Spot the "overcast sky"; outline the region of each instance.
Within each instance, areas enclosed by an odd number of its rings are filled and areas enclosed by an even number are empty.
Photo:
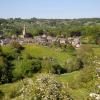
[[[16,18],[14,17],[29,18],[35,17],[40,18],[85,18],[89,17],[87,18],[96,17],[100,17],[100,0],[0,0],[0,18],[12,18],[10,17]]]

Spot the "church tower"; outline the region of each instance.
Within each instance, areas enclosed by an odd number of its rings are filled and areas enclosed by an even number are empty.
[[[26,31],[26,26],[24,24],[23,31],[23,39],[25,37]]]

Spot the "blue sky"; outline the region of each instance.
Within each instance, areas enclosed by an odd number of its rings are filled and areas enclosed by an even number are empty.
[[[40,18],[85,18],[89,17],[87,18],[96,17],[100,17],[100,0],[0,0],[0,18],[12,18],[10,17],[16,18],[14,17],[29,18],[35,17]]]

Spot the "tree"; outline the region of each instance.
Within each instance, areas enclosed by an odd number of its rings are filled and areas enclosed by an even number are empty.
[[[16,51],[18,53],[20,53],[21,50],[23,50],[23,48],[18,42],[14,40],[15,41],[12,41],[10,45],[11,45],[12,49]]]
[[[3,54],[1,45],[0,48],[0,56]]]
[[[0,82],[3,83],[5,82],[7,75],[7,65],[6,65],[4,57],[0,56]]]
[[[8,63],[6,59],[2,56],[0,56],[0,83],[7,83],[12,81],[12,73],[11,68],[12,67],[8,66]]]
[[[43,72],[55,74],[62,74],[66,72],[64,68],[57,62],[57,60],[51,57],[52,58],[48,57],[47,58],[43,60],[42,67],[43,65],[42,70]]]
[[[93,63],[94,57],[94,53],[92,47],[88,45],[82,45],[81,47],[77,52],[77,56],[80,60],[81,58],[81,62],[82,61],[84,65],[92,65]]]
[[[4,94],[5,93],[0,90],[0,99],[3,100]]]
[[[41,61],[37,59],[31,59],[33,60],[27,59],[22,59],[24,60],[20,60],[17,64],[18,65],[14,67],[13,74],[13,80],[15,81],[19,79],[22,79],[26,77],[30,77],[35,73],[40,72],[42,67],[41,65]]]
[[[77,71],[78,70],[82,68],[83,68],[83,64],[81,60],[75,57],[72,57],[68,59],[65,63],[65,68],[67,72]]]
[[[95,67],[91,66],[87,66],[89,67],[85,67],[82,71],[80,76],[81,80],[81,82],[87,83],[88,82],[94,80],[95,76],[96,76]]]
[[[60,74],[58,75],[65,73],[66,71],[60,64],[54,63],[56,64],[53,64],[51,69],[51,73],[56,74]]]

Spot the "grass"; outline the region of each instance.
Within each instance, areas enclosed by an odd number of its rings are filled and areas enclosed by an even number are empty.
[[[80,78],[81,69],[80,71],[76,71],[71,73],[63,74],[59,76],[57,76],[57,80],[63,82],[68,86],[68,90],[70,94],[74,99],[75,100],[87,100],[88,96],[89,96],[89,92],[87,88],[79,87],[77,89],[78,84],[79,76]],[[75,86],[75,88],[71,88],[74,86]]]
[[[57,79],[61,81],[66,83],[67,82],[72,82],[74,80],[78,79],[79,75],[80,75],[80,71],[76,71],[74,72],[63,74],[57,77]]]
[[[11,100],[9,99],[12,91],[14,91],[14,90],[18,85],[19,82],[15,82],[17,83],[12,83],[0,85],[0,90],[4,93],[5,97],[5,99],[3,100]]]
[[[76,98],[73,100],[87,100],[87,99],[89,95],[89,91],[88,90],[84,88],[79,88],[81,89],[75,89],[77,90],[74,89],[71,93],[73,98]]]
[[[61,64],[63,64],[67,59],[67,57],[68,59],[71,55],[66,52],[62,52],[61,49],[51,48],[38,45],[26,45],[25,47],[26,49],[22,52],[22,56],[26,56],[28,54],[32,55],[34,57],[52,57],[56,59],[57,59],[57,61]]]

